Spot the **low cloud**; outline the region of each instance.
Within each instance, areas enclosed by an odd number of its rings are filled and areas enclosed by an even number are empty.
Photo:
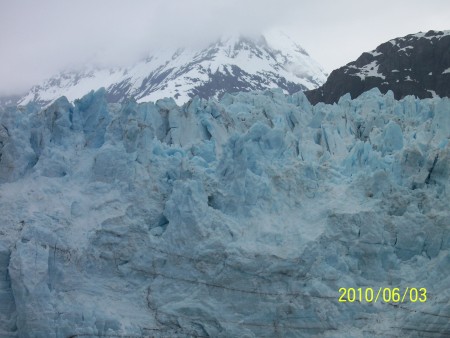
[[[283,22],[293,16],[284,8],[295,5],[296,1],[280,1],[262,6],[260,1],[206,1],[202,0],[186,1],[167,1],[157,0],[149,1],[87,0],[69,1],[49,0],[45,1],[23,0],[5,3],[3,2],[0,9],[0,39],[2,47],[0,70],[0,95],[11,94],[27,90],[30,86],[63,69],[76,69],[90,63],[98,65],[123,65],[137,60],[160,48],[202,45],[214,40],[226,31],[237,31],[255,34],[271,25]]]
[[[89,64],[105,66],[130,64],[158,49],[185,46],[200,47],[229,32],[238,32],[255,35],[273,26],[279,26],[306,48],[312,57],[317,59],[328,71],[351,60],[368,48],[373,48],[388,38],[396,37],[395,32],[412,33],[429,26],[439,29],[447,23],[444,13],[450,13],[449,3],[445,1],[431,1],[424,5],[418,1],[398,2],[379,1],[375,3],[347,0],[337,2],[329,0],[317,2],[286,0],[269,1],[205,0],[168,1],[158,0],[136,0],[132,1],[106,0],[85,0],[71,1],[49,0],[42,1],[23,0],[0,3],[0,44],[2,49],[0,67],[0,95],[16,94],[28,90],[31,86],[60,71],[68,69],[79,69]],[[424,6],[428,9],[427,18],[423,18]]]

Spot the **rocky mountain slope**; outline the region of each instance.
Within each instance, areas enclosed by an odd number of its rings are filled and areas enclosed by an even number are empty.
[[[134,98],[139,102],[152,101],[166,97],[173,97],[179,103],[184,103],[197,94],[200,98],[219,97],[226,92],[258,90],[278,87],[291,94],[300,90],[313,89],[324,83],[327,78],[321,67],[297,44],[286,35],[279,32],[270,32],[256,39],[236,35],[224,37],[201,50],[189,49],[163,50],[134,65],[127,67],[108,69],[91,68],[81,72],[70,72],[60,74],[31,89],[29,93],[19,101],[19,105],[34,102],[44,105],[64,95],[71,101],[86,94],[91,90],[96,90],[102,87],[106,88],[108,102],[119,102],[126,98]]]
[[[368,90],[375,87],[379,88],[382,93],[392,90],[396,99],[400,99],[408,95],[414,95],[420,98],[430,98],[436,95],[450,97],[450,31],[430,31],[426,33],[411,34],[404,37],[394,39],[382,44],[372,51],[361,55],[358,59],[332,72],[324,85],[319,88],[306,92],[308,99],[313,103],[321,102],[330,103],[337,102],[342,95],[350,93],[351,97],[355,97]]]
[[[335,105],[311,105],[301,92],[288,97],[279,90],[224,95],[220,101],[196,99],[180,107],[171,99],[139,104],[132,100],[108,105],[106,90],[93,92],[71,104],[64,96],[42,111],[32,104],[0,113],[0,337],[225,337],[444,337],[450,335],[450,212],[448,206],[450,186],[450,102],[449,98],[419,99],[409,96],[397,102],[392,92],[382,95],[376,88],[353,100],[346,96]],[[380,287],[428,289],[426,301],[411,301],[409,292],[404,302],[338,302],[340,288],[373,288],[376,294]]]

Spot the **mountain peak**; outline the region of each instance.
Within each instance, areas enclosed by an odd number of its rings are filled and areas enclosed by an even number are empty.
[[[20,104],[35,102],[45,105],[64,95],[71,101],[94,89],[106,87],[109,102],[119,102],[131,96],[139,102],[156,100],[165,97],[173,97],[180,105],[196,95],[205,98],[214,97],[218,98],[226,92],[261,90],[278,87],[289,93],[315,88],[325,82],[326,75],[320,65],[311,58],[305,50],[285,34],[271,31],[255,37],[236,33],[223,36],[205,48],[182,48],[171,50],[162,50],[128,67],[102,68],[91,68],[78,72],[64,72],[49,79],[43,83],[32,88],[28,94],[20,100]]]
[[[390,41],[400,40],[402,41],[409,40],[423,38],[427,39],[431,39],[435,38],[440,39],[446,36],[450,35],[450,30],[439,31],[431,30],[427,31],[429,32],[423,33],[425,32],[420,32],[412,34],[410,34],[402,38],[398,38]]]

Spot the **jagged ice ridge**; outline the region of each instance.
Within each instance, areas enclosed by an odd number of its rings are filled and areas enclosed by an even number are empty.
[[[425,334],[450,334],[450,282],[449,171],[450,101],[447,97],[419,100],[410,96],[396,102],[391,91],[384,95],[374,89],[353,100],[347,95],[336,104],[311,106],[302,92],[287,97],[279,90],[224,95],[220,101],[195,98],[180,107],[170,98],[151,103],[106,104],[104,89],[70,103],[64,96],[43,110],[32,104],[0,113],[0,335],[11,337],[96,337],[105,335],[147,337],[291,337],[319,335],[325,337],[419,336]],[[339,287],[427,287],[430,299],[424,304],[341,304],[337,302]]]

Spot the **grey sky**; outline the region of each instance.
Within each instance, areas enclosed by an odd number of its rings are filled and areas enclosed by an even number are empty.
[[[153,49],[184,45],[203,45],[229,31],[238,31],[253,35],[271,27],[279,27],[306,49],[328,72],[355,59],[363,52],[374,48],[381,43],[395,37],[431,29],[450,29],[450,0],[371,1],[355,0],[326,1],[276,0],[269,1],[265,0],[179,0],[175,1],[161,0],[79,0],[73,1],[51,0],[20,0],[14,1],[0,0],[0,95],[18,93],[63,69],[82,67],[88,63],[103,65],[127,64],[144,56]]]

